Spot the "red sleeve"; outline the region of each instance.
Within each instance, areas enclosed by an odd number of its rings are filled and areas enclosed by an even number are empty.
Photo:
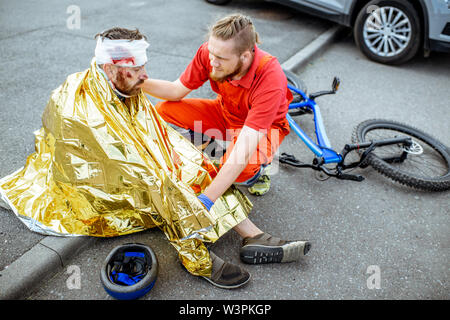
[[[204,84],[209,78],[210,67],[209,58],[209,52],[207,46],[207,42],[205,42],[198,50],[192,61],[190,63],[180,77],[180,80],[183,85],[189,89],[194,90],[198,88]]]
[[[263,73],[260,81],[260,85],[257,86],[250,98],[250,104],[251,108],[245,121],[245,125],[257,130],[265,129],[269,129],[281,111],[280,108],[285,108],[286,104],[286,92],[287,82],[281,68],[277,68],[269,67],[267,71]]]

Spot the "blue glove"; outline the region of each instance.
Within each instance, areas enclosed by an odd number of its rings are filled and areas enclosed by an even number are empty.
[[[209,212],[214,203],[214,202],[209,199],[206,195],[202,194],[201,193],[198,197],[198,198],[206,208]]]

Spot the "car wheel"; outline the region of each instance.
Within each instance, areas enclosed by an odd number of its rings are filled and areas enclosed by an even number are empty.
[[[418,15],[414,8],[409,2],[402,0],[373,0],[366,5],[359,13],[354,26],[354,35],[355,41],[360,50],[370,59],[381,63],[390,64],[401,64],[413,58],[417,52],[421,43],[422,33],[421,27]]]
[[[232,1],[230,0],[205,0],[209,3],[217,5],[224,5],[229,3],[230,2]]]

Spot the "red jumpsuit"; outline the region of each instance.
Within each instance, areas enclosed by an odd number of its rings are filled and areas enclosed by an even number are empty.
[[[269,164],[284,138],[290,131],[288,123],[285,117],[289,104],[292,100],[292,94],[287,88],[287,80],[277,59],[255,46],[255,52],[254,59],[247,73],[239,80],[228,80],[221,82],[213,81],[209,76],[212,69],[206,42],[199,49],[191,62],[181,76],[180,80],[188,89],[195,90],[209,80],[213,91],[218,94],[216,99],[185,99],[173,102],[169,101],[158,103],[156,107],[159,113],[165,121],[184,128],[203,133],[210,137],[231,142],[224,155],[221,159],[221,165],[225,162],[233,147],[241,130],[244,125],[266,134],[260,141],[256,151],[250,159],[248,164],[235,181],[241,183],[249,180],[259,172],[262,166]]]

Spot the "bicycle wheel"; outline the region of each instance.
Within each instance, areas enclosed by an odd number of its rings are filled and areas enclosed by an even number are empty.
[[[369,154],[365,162],[382,174],[400,183],[417,189],[429,191],[444,191],[450,189],[450,160],[449,149],[437,140],[424,132],[404,124],[388,120],[384,120],[375,119],[365,121],[359,124],[356,128],[353,134],[352,139],[354,143],[358,143],[404,136],[412,138],[413,144],[410,148],[406,148],[400,145],[391,145],[378,147]],[[407,158],[402,161],[395,162],[384,160],[396,156],[400,156],[405,150]]]

